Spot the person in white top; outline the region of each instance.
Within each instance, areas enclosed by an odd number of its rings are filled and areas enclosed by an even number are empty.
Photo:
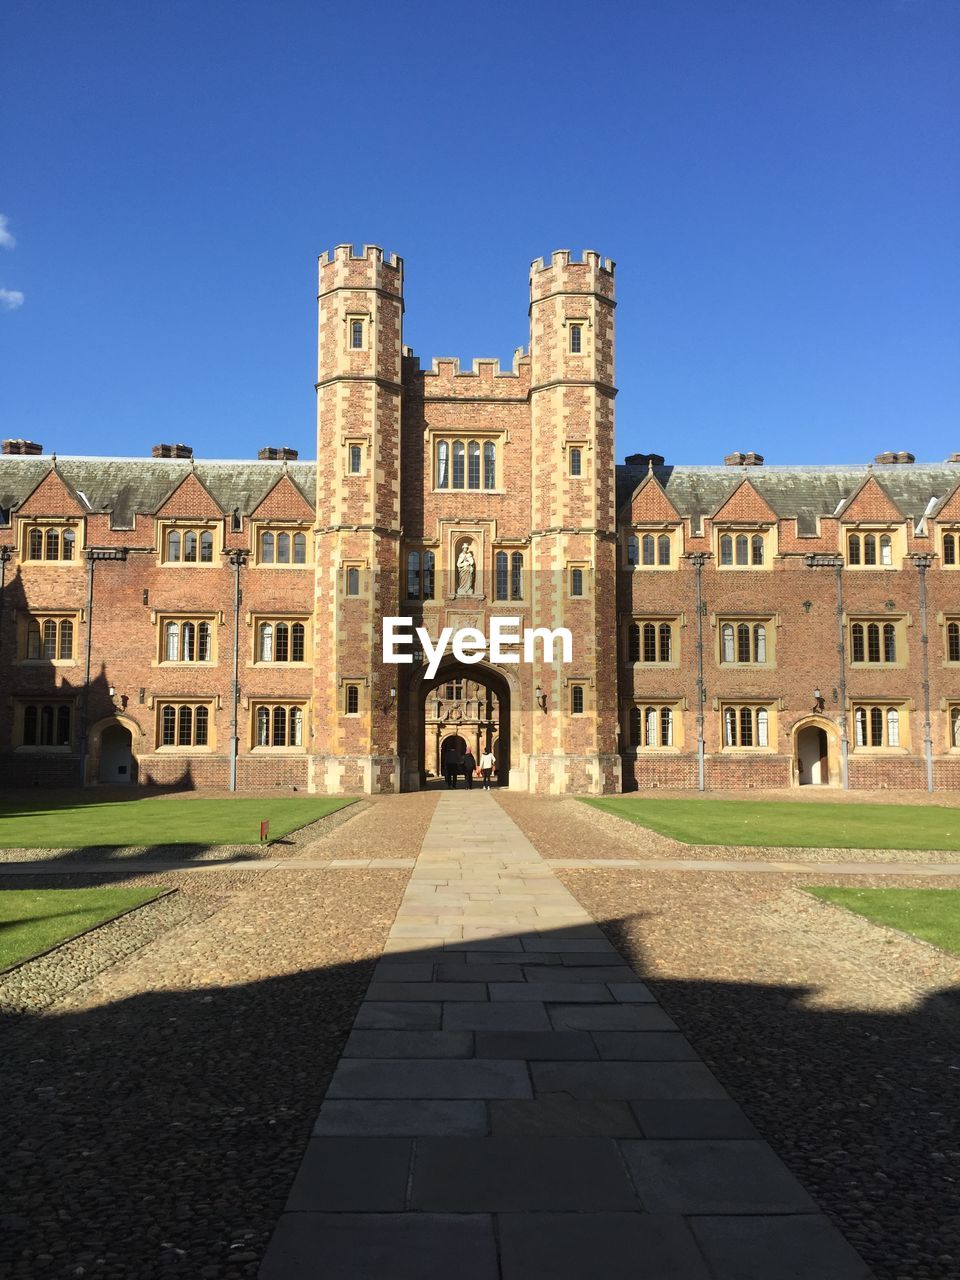
[[[486,790],[490,790],[490,779],[496,764],[495,756],[491,751],[487,750],[481,754],[479,765],[482,777],[482,789]]]

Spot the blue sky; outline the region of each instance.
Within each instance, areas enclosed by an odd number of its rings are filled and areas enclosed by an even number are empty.
[[[0,32],[5,64],[0,146],[0,350],[0,430],[62,452],[144,454],[155,441],[187,441],[200,456],[253,456],[260,445],[289,443],[314,456],[315,257],[335,242],[376,242],[406,258],[406,340],[421,357],[498,355],[504,363],[527,337],[528,263],[555,248],[595,248],[618,261],[617,452],[659,451],[675,462],[720,462],[726,451],[756,449],[771,462],[866,462],[883,449],[909,449],[929,461],[960,449],[960,8],[951,0],[640,0],[633,4],[311,4],[294,0],[170,0],[153,6],[112,0],[7,0]]]

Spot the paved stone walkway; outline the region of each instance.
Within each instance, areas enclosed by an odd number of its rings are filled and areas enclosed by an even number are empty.
[[[595,1276],[618,1280],[864,1280],[871,1274],[747,1120],[605,936],[490,794],[441,796],[379,965],[326,1095],[312,1138],[260,1272],[261,1280],[569,1280]]]

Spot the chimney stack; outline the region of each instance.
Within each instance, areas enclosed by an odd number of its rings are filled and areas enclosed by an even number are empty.
[[[43,451],[42,445],[38,443],[21,439],[7,439],[2,441],[2,454],[6,456],[32,456],[41,455]]]
[[[875,456],[874,463],[883,465],[904,464],[911,464],[915,463],[915,455],[906,451],[894,452],[896,451],[885,451]]]
[[[640,467],[662,467],[665,461],[663,456],[653,453],[649,454],[637,453],[625,456],[625,464],[629,466]]]
[[[155,459],[168,458],[177,459],[192,459],[193,455],[192,447],[182,443],[175,444],[157,444],[153,446],[151,455]]]
[[[258,460],[265,461],[267,460],[272,461],[280,460],[287,461],[294,461],[298,459],[298,450],[288,446],[270,446],[259,449],[257,456]]]
[[[724,464],[729,467],[742,466],[762,466],[764,462],[764,456],[750,450],[749,452],[737,452],[724,456]]]

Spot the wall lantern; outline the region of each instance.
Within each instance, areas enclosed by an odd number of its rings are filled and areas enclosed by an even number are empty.
[[[541,686],[538,684],[535,690],[535,699],[537,704],[544,713],[547,709],[547,697],[544,693]]]

